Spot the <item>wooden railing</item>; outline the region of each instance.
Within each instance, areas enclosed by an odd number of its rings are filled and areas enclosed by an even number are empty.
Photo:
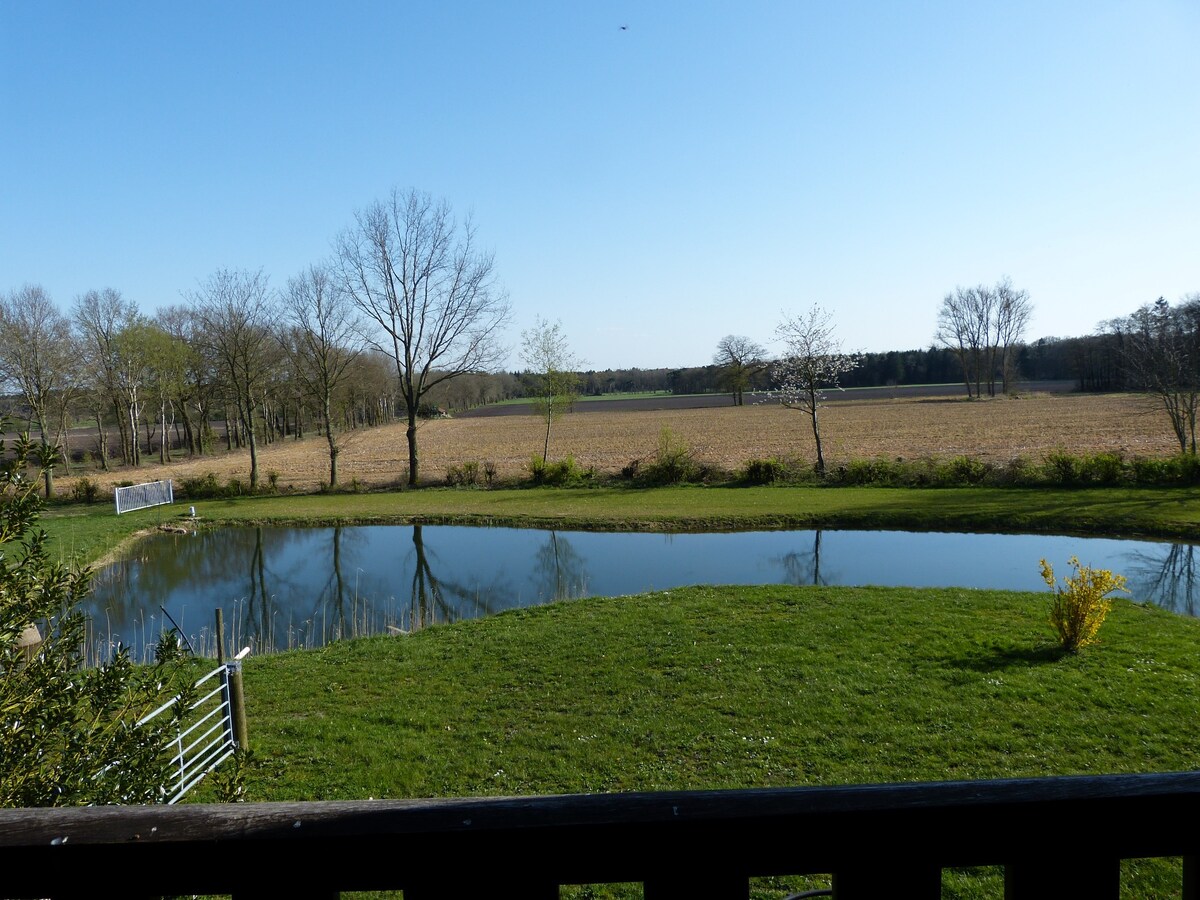
[[[207,894],[295,897],[334,896],[340,891],[404,889],[406,900],[447,897],[556,897],[559,884],[643,881],[647,898],[746,898],[751,875],[832,873],[836,897],[939,898],[942,867],[1004,865],[1007,898],[1117,898],[1121,858],[1183,857],[1184,898],[1196,900],[1200,776],[1192,773],[747,790],[421,800],[0,810],[0,896]]]

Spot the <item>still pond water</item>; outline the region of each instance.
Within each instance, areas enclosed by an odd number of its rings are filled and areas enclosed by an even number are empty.
[[[212,651],[214,610],[221,606],[233,643],[261,650],[319,646],[331,639],[486,616],[507,609],[588,596],[612,596],[701,584],[954,586],[1046,591],[1039,575],[1039,558],[1048,558],[1060,576],[1069,572],[1067,558],[1127,575],[1133,600],[1153,602],[1190,617],[1200,612],[1196,545],[1062,536],[823,530],[685,534],[576,532],[452,526],[350,526],[332,528],[231,528],[188,535],[160,535],[139,544],[132,556],[97,573],[88,603],[97,653],[118,640],[132,646],[138,658],[171,616],[199,651]]]

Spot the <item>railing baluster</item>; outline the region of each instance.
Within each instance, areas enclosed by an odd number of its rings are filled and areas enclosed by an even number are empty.
[[[1182,900],[1200,900],[1200,856],[1188,855],[1183,858]]]
[[[833,873],[833,897],[837,900],[857,900],[887,897],[922,898],[937,900],[942,896],[941,867],[929,863],[914,865],[907,865],[891,860],[867,860],[862,867]]]
[[[1090,900],[1120,900],[1120,859],[1085,857],[1081,859],[1044,858],[1005,865],[1005,900],[1060,900],[1067,897],[1078,897]]]
[[[704,872],[702,873],[688,873],[661,879],[649,880],[644,883],[644,900],[749,900],[749,880],[744,876],[720,872]]]

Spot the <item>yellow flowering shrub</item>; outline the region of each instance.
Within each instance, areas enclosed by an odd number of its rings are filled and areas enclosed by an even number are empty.
[[[1068,562],[1074,568],[1074,575],[1066,577],[1060,587],[1056,582],[1053,568],[1045,559],[1041,559],[1041,576],[1055,594],[1050,613],[1050,623],[1055,630],[1063,649],[1071,653],[1097,640],[1096,635],[1111,607],[1111,601],[1107,596],[1115,591],[1126,591],[1126,578],[1105,569],[1094,569],[1089,566],[1081,566],[1077,558],[1073,555]]]

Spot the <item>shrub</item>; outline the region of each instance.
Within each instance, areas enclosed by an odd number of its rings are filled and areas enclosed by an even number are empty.
[[[278,482],[281,474],[276,470],[272,469],[267,471],[267,476],[270,492],[278,492]]]
[[[490,460],[486,460],[483,465],[484,480],[487,487],[493,487],[497,478],[497,468],[495,463]]]
[[[660,431],[659,442],[654,459],[641,469],[641,476],[648,484],[663,485],[685,483],[702,480],[703,471],[695,459],[691,448],[668,427],[664,426]]]
[[[459,466],[447,466],[446,482],[447,486],[473,486],[478,484],[480,479],[480,468],[478,463],[474,461],[468,461]]]
[[[1003,468],[997,472],[997,477],[1002,484],[1018,486],[1037,484],[1039,474],[1037,466],[1025,457],[1018,456],[1013,458],[1006,463]]]
[[[204,476],[184,479],[180,481],[180,494],[189,499],[215,499],[225,496],[225,487],[219,483],[215,474],[209,471]]]
[[[528,466],[532,482],[538,485],[561,486],[578,483],[591,475],[593,470],[583,470],[572,456],[568,455],[565,459],[556,461],[543,461],[540,456],[535,455],[530,458]]]
[[[1041,559],[1041,576],[1054,593],[1054,600],[1051,606],[1050,623],[1055,630],[1062,648],[1068,652],[1075,652],[1080,648],[1096,641],[1096,635],[1111,607],[1111,600],[1105,598],[1115,591],[1126,591],[1126,578],[1107,570],[1081,566],[1077,558],[1072,556],[1069,561],[1075,574],[1064,579],[1062,587],[1057,586],[1052,566],[1045,559]]]
[[[89,504],[93,503],[98,499],[100,491],[100,486],[93,480],[85,476],[78,479],[75,483],[72,490],[72,496],[76,501],[85,502]]]
[[[792,473],[791,466],[784,460],[777,457],[749,460],[742,469],[740,475],[740,480],[748,484],[757,485],[770,484],[790,480]]]
[[[87,594],[89,574],[54,561],[36,524],[42,505],[35,492],[36,482],[23,477],[31,445],[24,439],[15,442],[15,454],[9,457],[0,443],[0,620],[0,807],[51,806],[161,802],[161,787],[170,781],[169,755],[160,752],[188,703],[176,704],[176,712],[141,727],[134,723],[173,695],[179,671],[178,646],[174,641],[161,640],[159,662],[152,666],[133,666],[126,649],[119,649],[111,661],[83,672],[86,623],[77,603]],[[41,641],[21,647],[21,639],[36,623]]]
[[[1102,452],[1083,456],[1079,460],[1079,472],[1081,481],[1085,483],[1093,483],[1109,485],[1116,484],[1124,479],[1126,467],[1125,462],[1120,453],[1110,452]]]
[[[987,480],[991,470],[990,466],[983,461],[962,455],[951,458],[946,465],[949,483],[973,485],[982,484]]]
[[[887,485],[902,484],[904,480],[904,472],[903,465],[884,459],[870,459],[868,460],[852,460],[837,469],[837,480],[844,485]]]
[[[1076,457],[1066,452],[1058,451],[1047,454],[1045,458],[1044,467],[1046,479],[1053,484],[1064,485],[1073,485],[1078,483],[1080,479],[1080,468]]]

